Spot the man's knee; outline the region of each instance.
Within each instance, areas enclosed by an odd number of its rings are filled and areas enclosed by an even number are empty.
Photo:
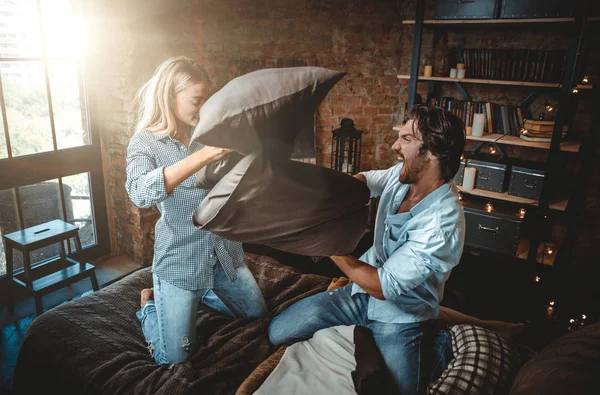
[[[274,345],[278,347],[285,344],[287,339],[285,326],[279,315],[272,320],[269,326],[268,331],[269,341]]]

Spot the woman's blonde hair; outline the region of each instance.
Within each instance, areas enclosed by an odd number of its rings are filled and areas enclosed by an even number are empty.
[[[201,82],[210,83],[206,71],[192,59],[182,56],[168,59],[158,66],[151,79],[144,84],[138,91],[134,99],[132,109],[134,116],[134,132],[145,130],[164,136],[174,137],[177,127],[173,106],[173,101],[176,95],[191,84]]]

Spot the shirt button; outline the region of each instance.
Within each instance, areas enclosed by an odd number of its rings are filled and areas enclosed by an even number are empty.
[[[210,254],[210,258],[213,258],[215,256],[212,254]]]

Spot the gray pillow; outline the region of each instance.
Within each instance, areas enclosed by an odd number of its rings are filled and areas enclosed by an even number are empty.
[[[331,89],[346,73],[318,67],[297,67],[293,68],[262,69],[233,79],[205,102],[200,111],[199,120],[191,139],[206,145],[232,149],[246,155],[259,147],[263,148],[275,140],[275,145],[286,144],[292,146],[295,138],[305,124],[313,115],[319,105]],[[273,154],[290,155],[292,150],[274,150]]]
[[[237,241],[262,244],[281,250],[302,255],[317,256],[344,255],[352,252],[365,232],[368,216],[369,191],[364,183],[348,175],[323,167],[282,158],[274,158],[259,151],[246,156],[226,175],[217,184],[205,198],[193,215],[194,223],[197,227]]]

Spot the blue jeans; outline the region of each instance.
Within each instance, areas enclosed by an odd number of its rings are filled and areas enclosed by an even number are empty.
[[[269,327],[269,339],[276,346],[293,343],[311,338],[318,330],[339,325],[360,325],[368,327],[372,332],[378,348],[393,378],[397,388],[391,392],[403,394],[416,394],[424,391],[430,379],[432,365],[440,363],[428,357],[433,354],[433,322],[407,323],[395,324],[369,320],[367,316],[369,295],[362,293],[351,295],[352,285],[348,286],[331,291],[327,291],[299,301],[274,318]]]
[[[185,360],[197,347],[196,327],[197,311],[199,302],[227,315],[231,318],[258,317],[268,314],[266,304],[257,283],[249,269],[243,265],[237,269],[237,280],[232,283],[220,265],[216,264],[215,269],[214,287],[210,289],[203,289],[195,291],[189,291],[176,287],[153,275],[154,291],[154,300],[149,302],[140,310],[136,314],[141,323],[143,332],[151,354],[157,363],[163,365],[172,365]]]

